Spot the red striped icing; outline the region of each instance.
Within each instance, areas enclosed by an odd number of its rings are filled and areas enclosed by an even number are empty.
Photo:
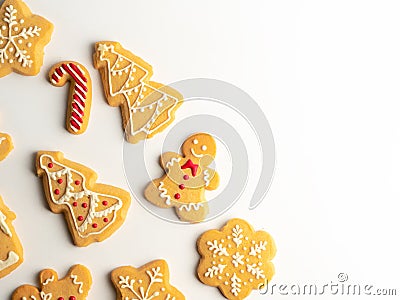
[[[72,96],[72,104],[71,102],[72,110],[69,121],[71,128],[75,131],[79,131],[83,122],[84,112],[85,106],[85,101],[87,98],[88,87],[87,86],[88,79],[77,65],[73,63],[63,63],[60,67],[56,68],[54,72],[51,77],[54,82],[58,83],[60,79],[68,74],[72,80],[74,84],[74,92]]]

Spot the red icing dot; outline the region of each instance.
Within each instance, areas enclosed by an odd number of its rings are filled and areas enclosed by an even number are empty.
[[[185,180],[188,180],[189,178],[189,174],[188,176],[187,174],[183,176],[184,181]]]
[[[107,223],[109,220],[108,218],[104,218],[103,221]]]
[[[78,221],[83,221],[83,216],[78,216]]]
[[[59,297],[58,300],[64,300],[64,298],[63,297]]]
[[[57,189],[53,192],[57,195],[61,194],[60,193],[60,190],[58,189]]]
[[[174,196],[175,199],[180,199],[181,197],[182,196],[178,193],[177,192]]]
[[[73,206],[76,207],[78,206],[78,204],[75,200],[75,202],[73,202]]]
[[[53,168],[53,163],[49,163],[48,166],[49,168]]]
[[[76,300],[76,297],[75,296],[71,296],[70,295],[69,300]]]
[[[82,206],[83,208],[87,208],[88,206],[88,204],[87,203],[83,203]]]
[[[107,201],[103,201],[102,203],[105,207],[106,205],[107,207],[108,203]]]
[[[95,223],[93,224],[92,225],[93,228],[97,228],[99,226]]]
[[[61,178],[56,181],[60,184],[64,183],[63,182],[63,178],[62,180]]]
[[[180,184],[179,187],[181,190],[185,189],[185,185],[184,184]]]
[[[75,183],[75,185],[80,185],[81,182],[78,180],[76,180]]]

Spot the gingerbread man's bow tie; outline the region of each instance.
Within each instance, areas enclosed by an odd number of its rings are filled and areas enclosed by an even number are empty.
[[[191,170],[192,176],[194,177],[196,176],[199,165],[198,164],[194,164],[191,160],[190,158],[185,164],[181,166],[181,169],[186,169],[190,168]]]

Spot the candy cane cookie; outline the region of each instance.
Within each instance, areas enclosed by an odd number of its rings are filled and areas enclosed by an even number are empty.
[[[66,124],[67,130],[72,134],[83,134],[87,128],[89,119],[92,99],[92,90],[90,74],[84,66],[79,63],[71,61],[64,61],[54,65],[49,73],[49,78],[52,85],[59,87],[64,86],[68,80],[70,82],[70,86],[68,100],[68,106]]]

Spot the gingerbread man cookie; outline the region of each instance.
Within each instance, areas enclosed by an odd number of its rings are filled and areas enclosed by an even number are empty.
[[[70,81],[70,86],[69,90],[67,115],[66,122],[66,127],[69,132],[73,134],[81,134],[85,132],[87,128],[89,119],[92,99],[92,88],[90,75],[87,69],[80,63],[69,61],[66,61],[55,64],[52,68],[49,73],[50,82],[55,86],[60,87],[65,85],[67,81]]]
[[[33,15],[27,5],[23,2],[19,0],[5,0],[0,9],[0,77],[5,76],[14,71],[23,75],[34,75],[38,74],[43,63],[44,47],[49,43],[53,29],[53,25],[45,19],[37,15]]]
[[[8,209],[5,205],[0,196],[0,278],[1,278],[7,275],[17,268],[23,261],[23,251],[22,246],[16,233],[11,223],[15,218],[15,214]]]
[[[44,269],[39,275],[39,280],[40,286],[39,288],[29,285],[24,285],[17,288],[12,295],[12,300],[86,300],[92,284],[92,279],[90,271],[84,265],[74,265],[70,269],[65,277],[61,279],[58,278],[58,273],[51,269]]]
[[[111,279],[117,291],[117,300],[135,299],[140,300],[148,300],[152,299],[157,300],[184,300],[185,298],[182,293],[169,283],[169,269],[166,261],[162,260],[155,260],[137,269],[133,267],[129,266],[120,267],[112,271],[111,275]]]
[[[4,160],[12,150],[13,149],[13,145],[12,141],[11,136],[8,135],[3,133],[0,133],[0,161]]]
[[[276,251],[275,243],[271,236],[265,231],[254,231],[251,225],[244,220],[240,219],[232,219],[220,230],[211,230],[206,232],[198,239],[197,244],[198,251],[201,257],[197,270],[199,280],[207,285],[217,287],[227,299],[234,300],[241,300],[245,298],[250,294],[252,290],[257,289],[271,279],[274,274],[274,266],[271,261],[274,258]]]
[[[97,175],[94,171],[80,164],[65,159],[61,152],[50,152],[42,151],[37,153],[36,166],[38,176],[42,177],[44,189],[47,201],[52,212],[57,213],[64,213],[74,242],[78,246],[86,246],[94,242],[100,242],[107,238],[121,226],[126,216],[131,200],[130,194],[122,189],[108,185],[96,183]]]
[[[183,156],[173,152],[164,153],[161,157],[160,164],[167,174],[160,178],[153,180],[147,187],[144,194],[147,200],[156,205],[163,208],[174,207],[177,214],[181,220],[191,222],[199,222],[205,219],[208,212],[208,206],[205,195],[205,190],[215,190],[219,185],[219,174],[213,169],[208,167],[214,160],[216,153],[216,144],[211,135],[204,133],[199,133],[191,136],[187,139],[182,146],[182,150]]]
[[[149,138],[166,128],[169,124],[173,122],[175,112],[182,103],[183,99],[182,95],[174,89],[149,80],[153,74],[152,67],[140,58],[123,48],[118,42],[102,41],[95,44],[94,63],[95,68],[99,70],[102,79],[104,90],[108,103],[112,106],[120,106],[122,114],[124,128],[127,140],[131,143],[136,143],[144,139]]]

